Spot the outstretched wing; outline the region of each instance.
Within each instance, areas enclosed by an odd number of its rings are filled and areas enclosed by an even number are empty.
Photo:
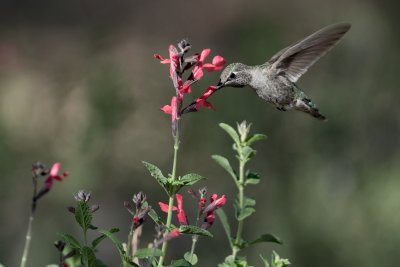
[[[267,63],[273,69],[278,73],[284,73],[290,81],[295,82],[321,57],[336,45],[341,39],[346,32],[350,29],[351,25],[347,23],[340,23],[338,24],[330,25],[316,32],[291,46],[284,48],[272,57]]]

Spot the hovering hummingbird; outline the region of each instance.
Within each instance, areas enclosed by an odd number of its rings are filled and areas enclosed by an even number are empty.
[[[240,87],[249,86],[255,90],[259,97],[275,105],[278,110],[285,111],[292,108],[307,113],[320,120],[326,120],[325,116],[320,113],[317,107],[311,100],[295,83],[316,61],[336,45],[350,28],[352,26],[347,23],[340,23],[328,26],[289,46],[276,53],[271,59],[262,65],[250,66],[240,63],[233,63],[227,66],[221,74],[218,88],[227,87]]]

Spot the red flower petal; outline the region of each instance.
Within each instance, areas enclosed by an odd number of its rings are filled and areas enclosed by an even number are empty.
[[[220,208],[226,204],[226,199],[225,195],[222,195],[222,197],[218,199],[216,199],[214,204],[216,205],[216,208]]]
[[[52,188],[53,184],[53,178],[54,177],[50,176],[46,179],[45,184],[47,189],[50,190]]]
[[[190,84],[189,82],[185,82],[185,84],[181,87],[179,91],[184,94],[187,93],[191,93],[191,89]]]
[[[171,117],[173,123],[176,120],[177,116],[177,97],[173,96],[175,97],[172,97],[171,104]]]
[[[208,64],[204,64],[203,66],[203,70],[204,69],[209,72],[217,71],[223,69],[224,66],[222,65],[218,65],[218,66],[213,64],[209,64],[208,62]]]
[[[203,62],[210,53],[212,51],[209,49],[204,49],[201,53],[199,61],[199,63],[203,63]]]
[[[60,169],[61,164],[57,162],[58,163],[53,164],[53,166],[51,168],[50,172],[50,176],[57,176]]]
[[[172,109],[170,105],[165,105],[164,107],[160,108],[163,112],[167,114],[171,114],[172,113]]]
[[[162,56],[158,54],[154,54],[153,57],[156,59],[160,60],[160,63],[163,64],[168,64],[170,63],[170,59],[163,58]]]
[[[161,202],[157,203],[159,204],[160,208],[163,212],[168,213],[169,205]],[[172,210],[175,211],[177,211],[178,210],[176,206],[173,206]]]
[[[200,100],[196,100],[196,110],[198,110],[202,107],[205,107],[209,109],[214,109],[211,103],[203,99],[198,99]]]
[[[217,66],[221,66],[222,64],[222,67],[225,63],[225,59],[222,57],[217,55],[216,57],[215,55],[212,61],[212,65],[213,64]]]
[[[178,237],[180,234],[179,228],[178,230],[177,228],[173,230],[169,233],[168,234],[166,237],[167,240],[170,240],[172,238]]]
[[[203,72],[202,67],[197,66],[193,69],[192,74],[193,72],[193,77],[197,80],[201,79],[203,76]]]
[[[183,199],[182,195],[178,194],[176,194],[177,205],[178,207],[178,212],[177,216],[178,222],[182,225],[187,225],[187,219],[185,213],[183,209]]]

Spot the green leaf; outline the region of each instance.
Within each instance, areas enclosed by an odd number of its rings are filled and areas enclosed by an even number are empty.
[[[158,225],[164,225],[163,220],[162,222],[161,216],[160,218],[154,209],[151,209],[148,213],[149,217]]]
[[[179,228],[180,233],[186,234],[197,235],[212,237],[214,236],[208,231],[199,227],[191,225],[181,225]]]
[[[148,248],[144,248],[142,249],[138,249],[135,254],[134,257],[136,257],[140,259],[143,259],[149,257],[157,257],[164,256],[164,254],[160,249]]]
[[[96,258],[94,252],[90,247],[84,246],[81,250],[82,257],[82,261],[85,267],[96,267]]]
[[[255,150],[248,146],[246,146],[242,148],[241,153],[241,157],[245,159],[246,161],[250,159],[256,155],[256,150]]]
[[[273,250],[272,259],[272,267],[286,267],[291,264],[290,263],[288,259],[279,258],[281,257],[274,251]]]
[[[156,166],[150,163],[143,161],[142,162],[146,168],[147,168],[150,173],[152,177],[154,177],[157,181],[164,189],[167,193],[169,196],[170,194],[170,193],[168,189],[168,180],[162,173],[160,169]]]
[[[256,202],[257,201],[253,199],[248,197],[244,197],[244,206],[246,207],[250,207],[255,206]]]
[[[190,252],[186,252],[184,255],[184,259],[188,262],[193,265],[196,265],[198,261],[198,258],[196,254],[191,255],[191,253]]]
[[[92,215],[90,208],[88,204],[82,201],[81,201],[76,205],[75,212],[75,218],[76,220],[83,230],[85,232],[91,227]]]
[[[264,264],[265,267],[269,267],[270,266],[267,259],[265,259],[261,254],[259,255]]]
[[[224,123],[220,123],[219,125],[222,129],[226,131],[234,141],[234,142],[238,144],[240,143],[240,139],[238,134],[237,133],[234,128],[233,128],[229,125]]]
[[[248,138],[247,142],[246,140],[246,145],[249,146],[258,141],[267,139],[267,136],[263,134],[255,134]]]
[[[81,247],[81,245],[79,243],[72,235],[64,233],[58,233],[58,234],[68,245],[70,247],[73,249],[80,249]]]
[[[280,238],[272,234],[267,233],[262,235],[258,238],[250,242],[249,245],[257,244],[258,243],[271,242],[280,244],[284,244],[283,243]]]
[[[101,235],[94,240],[92,242],[92,247],[93,249],[96,248],[97,245],[108,236],[104,235],[106,234],[103,234]],[[117,228],[113,228],[108,231],[110,233],[114,233],[119,232],[119,229]]]
[[[186,261],[187,260],[181,259],[180,260],[172,261],[171,266],[174,267],[192,267],[193,265]]]
[[[121,257],[123,258],[125,254],[125,252],[123,248],[122,244],[118,239],[113,233],[113,232],[106,230],[100,230],[98,231],[106,236],[113,242],[117,249]]]
[[[46,267],[59,267],[59,265],[57,264],[49,264],[51,265],[46,265]],[[0,267],[4,267],[4,265],[0,264]]]
[[[254,185],[259,183],[260,181],[260,176],[256,173],[252,173],[254,172],[247,171],[246,176],[245,185],[250,184],[254,184]]]
[[[106,264],[99,259],[96,259],[96,267],[108,267]]]
[[[228,172],[235,181],[236,184],[238,179],[238,178],[234,171],[229,162],[225,157],[218,155],[212,155],[212,159],[213,159],[223,168]]]
[[[230,243],[231,241],[231,230],[226,214],[223,210],[224,209],[220,209],[216,210],[217,215],[221,222],[226,234],[229,241]]]
[[[255,208],[249,207],[244,207],[244,209],[240,210],[240,211],[237,218],[239,220],[243,220],[248,217],[257,210],[253,209]]]
[[[201,180],[206,179],[206,178],[198,174],[192,173],[188,173],[190,174],[187,174],[182,177],[181,177],[179,181],[183,183],[185,185],[192,185]]]

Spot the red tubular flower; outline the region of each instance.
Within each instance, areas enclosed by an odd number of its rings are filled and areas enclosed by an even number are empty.
[[[176,194],[176,197],[178,208],[177,218],[180,225],[188,225],[186,215],[183,209],[183,206],[182,195],[178,194]]]
[[[163,212],[168,213],[168,211],[169,205],[161,202],[157,203],[159,204],[160,208]],[[175,211],[177,211],[178,210],[176,206],[173,206],[172,210]]]
[[[49,175],[45,182],[46,186],[47,189],[50,190],[52,188],[54,180],[61,181],[67,176],[69,175],[68,172],[64,172],[63,174],[59,175],[58,172],[59,174],[61,164],[57,162],[58,163],[53,164],[53,165],[50,170]]]
[[[201,79],[204,73],[203,74],[203,69],[204,69],[209,72],[221,70],[224,66],[225,62],[224,58],[220,56],[215,56],[212,61],[212,63],[208,63],[204,64],[204,61],[211,51],[210,49],[204,49],[201,53],[198,62],[196,66],[193,70],[193,75],[196,80],[197,80]]]
[[[204,224],[201,226],[205,229],[207,229],[212,226],[215,220],[215,210],[219,208],[220,208],[226,204],[226,199],[225,195],[222,195],[219,199],[217,195],[218,194],[213,194],[210,198],[211,202],[204,210],[204,212],[206,215],[204,220]]]
[[[177,116],[177,97],[173,96],[171,100],[171,105],[166,105],[160,109],[165,113],[171,115],[171,119],[173,123],[176,120]]]
[[[171,239],[172,238],[178,237],[180,234],[180,233],[179,229],[175,228],[177,229],[173,229],[167,236]]]
[[[209,72],[221,70],[224,66],[225,62],[224,58],[220,56],[215,56],[212,61],[212,64],[208,63],[203,65],[203,69],[207,70]]]
[[[185,213],[183,209],[183,199],[182,195],[178,194],[176,194],[177,206],[179,207],[173,206],[172,210],[175,211],[177,211],[177,218],[180,225],[187,225],[187,218]],[[168,211],[169,205],[161,202],[158,203],[163,212],[168,213]]]
[[[212,94],[218,90],[216,86],[209,86],[205,92],[200,97],[195,100],[195,109],[198,110],[203,106],[210,109],[213,109],[213,107],[211,103],[206,100],[212,95]]]

